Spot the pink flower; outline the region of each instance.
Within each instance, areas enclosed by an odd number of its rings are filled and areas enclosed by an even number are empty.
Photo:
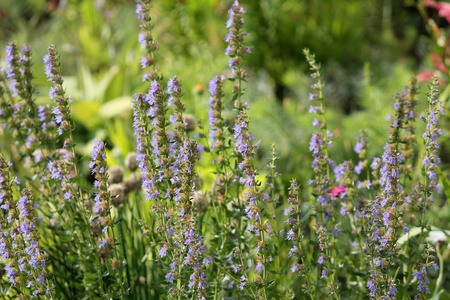
[[[337,196],[341,193],[345,192],[346,191],[346,187],[344,186],[339,186],[335,188],[332,187],[332,196]]]
[[[448,69],[444,66],[442,57],[436,54],[437,53],[432,53],[430,56],[436,69],[437,69],[444,73],[444,74],[448,74]]]
[[[422,82],[428,80],[434,76],[434,72],[432,71],[425,71],[417,75],[417,80],[418,82]]]
[[[431,71],[424,71],[416,76],[418,82],[423,82],[431,79],[435,74],[435,72]],[[439,82],[439,84],[445,85],[446,83],[442,78],[438,76],[437,78]]]
[[[427,1],[424,1],[425,6],[431,7],[437,9],[439,13],[440,16],[446,18],[446,19],[450,24],[450,4],[441,2],[429,1],[425,0]]]

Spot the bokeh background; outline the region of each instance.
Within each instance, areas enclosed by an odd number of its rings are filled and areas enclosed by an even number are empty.
[[[360,129],[368,129],[370,141],[369,157],[381,155],[386,138],[389,124],[384,119],[392,110],[393,96],[402,90],[412,76],[419,76],[422,88],[419,98],[423,109],[429,76],[433,72],[441,78],[443,98],[448,99],[448,59],[449,13],[437,6],[446,2],[425,2],[409,0],[314,0],[242,0],[241,4],[246,8],[245,27],[250,34],[246,43],[253,50],[246,63],[250,76],[246,89],[246,98],[250,106],[251,130],[259,143],[260,167],[263,173],[272,142],[276,144],[280,158],[279,165],[285,183],[294,176],[302,183],[311,177],[310,157],[308,145],[312,130],[308,99],[311,82],[306,61],[302,53],[305,47],[310,48],[322,66],[325,83],[325,100],[328,107],[327,118],[335,136],[332,158],[339,162],[354,156],[353,147]],[[29,44],[33,52],[37,103],[47,103],[49,83],[45,79],[42,59],[49,44],[54,44],[60,53],[66,90],[74,98],[72,116],[76,124],[75,139],[80,156],[89,154],[93,138],[107,141],[109,165],[122,164],[125,157],[134,147],[131,106],[132,94],[145,91],[139,60],[143,52],[137,40],[140,29],[135,13],[135,2],[129,0],[0,0],[0,49],[13,39],[18,45]],[[176,75],[182,80],[187,112],[206,124],[209,98],[207,81],[219,74],[229,74],[228,60],[224,54],[226,29],[225,24],[232,1],[228,0],[153,0],[154,37],[161,45],[156,57],[158,68],[166,80]],[[442,140],[441,154],[444,174],[448,175],[449,151],[449,131],[445,130]],[[446,202],[444,194],[436,216],[437,223],[448,210],[439,210]],[[440,125],[448,129],[448,110]],[[208,168],[205,162],[203,172],[208,186]],[[230,113],[227,117],[231,125],[234,116]],[[420,153],[422,145],[415,150]]]

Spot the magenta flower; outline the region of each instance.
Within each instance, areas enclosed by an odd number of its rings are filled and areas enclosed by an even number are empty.
[[[335,188],[331,187],[332,191],[331,195],[334,196],[338,196],[342,193],[345,193],[346,189],[346,187],[344,186],[339,186]]]
[[[425,6],[431,7],[437,9],[440,16],[446,18],[446,19],[450,24],[450,4],[448,3],[439,2],[431,1],[424,1]]]

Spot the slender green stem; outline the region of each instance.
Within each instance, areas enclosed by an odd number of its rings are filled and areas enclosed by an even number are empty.
[[[432,298],[435,299],[442,284],[444,279],[444,260],[443,256],[441,252],[441,247],[437,246],[439,247],[436,247],[436,250],[439,261],[439,274],[437,279],[435,289]]]
[[[123,299],[125,294],[124,288],[123,285],[123,274],[122,265],[120,262],[121,259],[120,258],[117,250],[116,241],[116,237],[114,227],[114,225],[110,227],[112,233],[114,244],[114,254],[117,259],[119,263],[119,268],[118,266],[119,272],[119,282],[121,293],[121,299]],[[112,217],[110,211],[109,213],[110,217]],[[122,243],[123,245],[123,241],[122,239]]]
[[[126,263],[126,274],[128,285],[128,287],[130,287],[131,281],[130,276],[129,263],[127,255],[126,246],[126,241],[123,229],[123,226],[126,225],[124,217],[122,213],[122,209],[121,208],[117,208],[118,214],[118,218],[122,220],[120,226],[119,225],[121,237],[121,243],[123,255]]]

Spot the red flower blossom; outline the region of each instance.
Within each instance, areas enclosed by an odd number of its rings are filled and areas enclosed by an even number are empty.
[[[335,188],[333,187],[332,186],[332,191],[331,195],[333,196],[337,196],[341,193],[345,192],[346,191],[346,187],[344,186],[339,186]]]
[[[436,54],[437,53],[432,53],[430,56],[436,69],[437,69],[444,73],[444,74],[448,74],[448,69],[444,66],[442,57]]]
[[[428,80],[434,76],[435,75],[433,71],[425,71],[417,75],[417,80],[418,82],[422,82]]]
[[[450,24],[450,4],[448,3],[439,2],[431,1],[424,1],[425,6],[426,6],[434,8],[438,10],[440,16],[446,18],[446,19]]]

